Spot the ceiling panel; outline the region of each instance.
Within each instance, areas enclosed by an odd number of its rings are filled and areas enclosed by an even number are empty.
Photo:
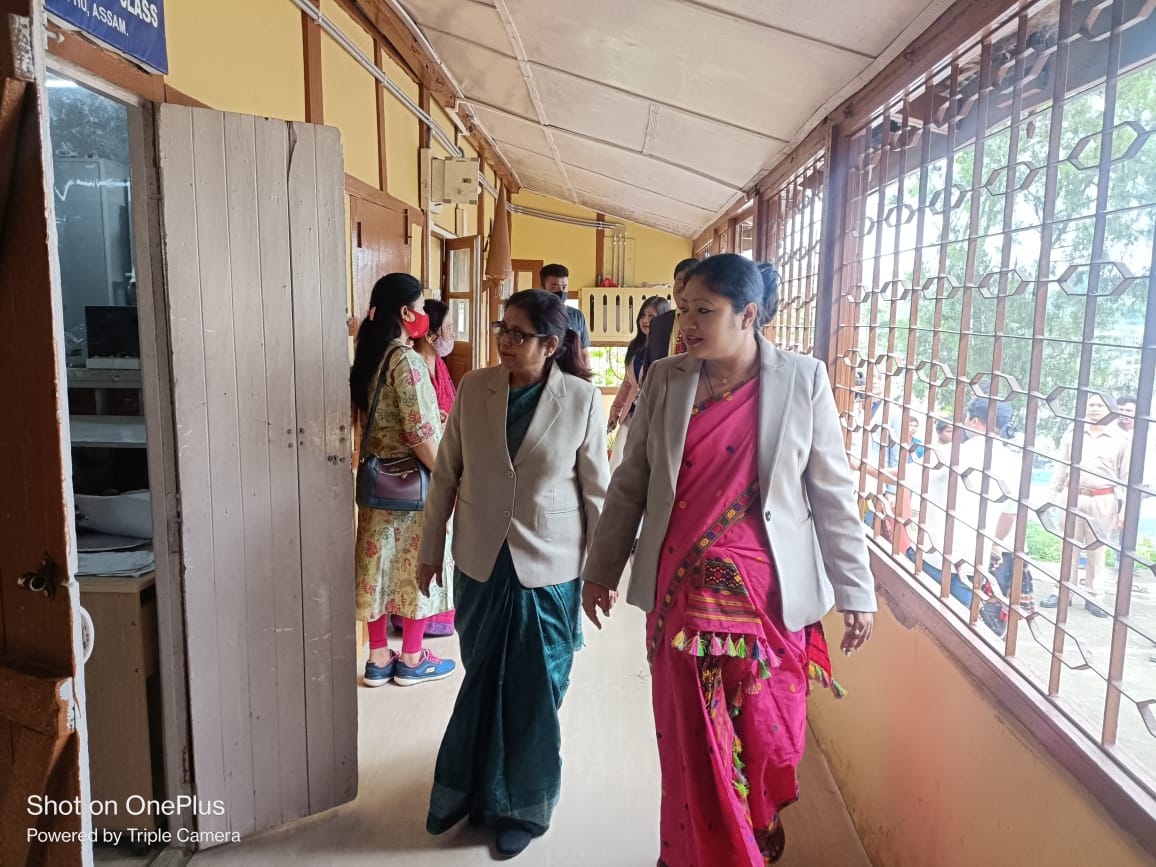
[[[746,186],[760,169],[770,165],[783,154],[785,143],[744,132],[714,121],[671,110],[664,110],[659,116],[654,137],[647,152],[679,165],[701,166],[703,170],[734,186]]]
[[[556,161],[550,156],[537,153],[518,146],[510,142],[495,139],[495,141],[520,177],[524,173],[548,179],[553,183],[564,186],[564,181],[559,171]]]
[[[451,71],[467,95],[484,103],[499,106],[524,117],[536,118],[532,101],[518,62],[511,58],[450,35],[430,31],[428,36],[433,46],[443,58],[452,58]]]
[[[739,193],[783,157],[825,111],[852,92],[941,14],[952,0],[583,0],[403,0],[464,92],[479,121],[529,189],[687,236],[694,236],[743,195]]]
[[[698,219],[681,221],[668,214],[656,214],[640,208],[634,208],[620,200],[613,200],[585,193],[578,193],[579,203],[594,210],[605,214],[608,220],[627,220],[662,230],[681,237],[692,238],[697,234],[702,221]]]
[[[542,127],[538,124],[507,113],[474,103],[470,106],[491,137],[515,144],[525,149],[549,156],[551,151]]]
[[[572,166],[566,169],[574,191],[640,209],[656,215],[665,215],[673,219],[689,223],[707,220],[713,215],[715,209],[695,206],[681,202],[673,197],[640,189],[627,181],[621,181]]]
[[[452,0],[419,0],[408,5],[412,14],[427,35],[434,31],[453,35],[485,46],[504,54],[513,56],[507,33],[495,8],[490,4]]]
[[[651,104],[647,100],[613,91],[595,82],[588,81],[537,65],[531,66],[546,113],[548,123],[552,126],[605,140],[629,148],[640,150],[643,146]]]
[[[663,0],[584,0],[580,3],[545,3],[540,0],[507,0],[530,60],[651,99],[728,121],[752,130],[788,140],[823,101],[869,64],[871,59],[826,45],[751,26],[745,22],[712,13],[697,6]]]
[[[753,22],[761,22],[770,27],[806,38],[832,44],[873,58],[881,54],[912,21],[914,4],[908,0],[870,0],[869,6],[858,2],[818,2],[813,0],[696,0],[700,5]]]
[[[540,177],[527,172],[519,175],[526,189],[564,201],[571,201],[571,194],[567,189],[556,182],[547,178]]]
[[[612,176],[651,192],[661,193],[683,202],[715,210],[737,190],[724,183],[703,177],[693,171],[668,164],[653,158],[595,141],[555,132],[555,139],[561,157],[568,165]]]

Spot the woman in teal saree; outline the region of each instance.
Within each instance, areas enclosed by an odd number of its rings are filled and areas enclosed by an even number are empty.
[[[512,858],[547,830],[561,791],[561,729],[557,714],[569,683],[574,653],[581,645],[579,576],[587,532],[598,518],[609,477],[601,396],[577,358],[577,335],[569,330],[564,304],[549,292],[533,291],[512,295],[497,330],[502,367],[479,370],[463,379],[425,505],[428,526],[435,529],[423,541],[422,564],[439,564],[446,520],[454,512],[455,603],[465,676],[438,755],[427,823],[428,832],[439,835],[463,819],[495,829],[498,855]],[[418,581],[428,590],[438,567],[422,565]]]

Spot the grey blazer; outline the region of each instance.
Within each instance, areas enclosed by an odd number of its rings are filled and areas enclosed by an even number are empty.
[[[875,611],[877,607],[863,525],[858,514],[852,477],[847,462],[836,408],[824,366],[817,360],[776,349],[761,334],[758,338],[760,365],[758,446],[762,512],[781,585],[783,620],[788,629],[797,630],[822,618],[834,605],[844,611]],[[649,612],[656,605],[657,567],[673,504],[701,363],[687,354],[654,363],[646,377],[621,466],[615,472],[582,578],[617,589],[641,520],[642,524],[630,578],[627,601]]]
[[[508,541],[519,580],[525,587],[544,587],[576,579],[580,574],[589,536],[601,512],[609,479],[606,445],[606,420],[600,391],[594,385],[566,374],[553,365],[523,443],[514,461],[510,462],[505,431],[510,377],[504,366],[476,370],[464,376],[439,447],[427,500],[420,563],[442,563],[446,542],[446,527],[452,511],[454,515],[453,556],[461,573],[482,582],[489,579],[503,541]]]

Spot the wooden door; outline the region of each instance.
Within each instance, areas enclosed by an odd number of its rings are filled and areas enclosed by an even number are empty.
[[[352,246],[354,316],[359,319],[367,313],[372,287],[380,277],[394,272],[411,273],[410,217],[407,209],[390,207],[352,195],[351,199],[350,218],[350,235]]]
[[[30,817],[29,796],[89,800],[87,777],[80,772],[85,749],[84,716],[76,706],[83,696],[83,676],[76,666],[80,641],[78,584],[73,580],[71,465],[64,370],[62,302],[56,257],[50,165],[46,158],[47,106],[44,61],[44,16],[39,3],[28,0],[0,0],[0,370],[5,371],[0,387],[0,535],[0,865],[80,864],[91,847],[76,841],[47,844],[29,839],[29,827],[45,832],[80,832],[81,816]]]
[[[481,324],[482,319],[480,261],[480,236],[475,235],[463,238],[447,239],[444,243],[445,302],[449,307],[449,315],[454,323],[456,338],[454,351],[444,360],[456,385],[468,371],[482,365],[479,348],[486,339],[486,332]]]
[[[511,293],[540,287],[540,272],[544,266],[544,260],[535,260],[513,259],[512,264],[514,275],[512,283],[508,291]],[[488,304],[489,310],[488,317],[491,322],[501,319],[502,313],[502,304],[506,298],[491,290]],[[491,358],[498,359],[496,338],[490,333],[490,340]]]
[[[198,815],[197,830],[252,833],[352,800],[357,782],[352,490],[349,440],[344,179],[339,133],[323,127],[165,105],[158,109],[157,130],[172,356],[176,459],[181,488],[181,527],[194,787],[201,802],[222,801],[225,815]]]
[[[513,259],[512,264],[514,275],[513,288],[514,292],[536,288],[540,288],[540,272],[544,266],[544,260],[535,260]]]

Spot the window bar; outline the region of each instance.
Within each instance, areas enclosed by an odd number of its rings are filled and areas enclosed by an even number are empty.
[[[1080,469],[1085,441],[1087,400],[1092,391],[1090,380],[1096,317],[1106,226],[1116,94],[1119,67],[1124,0],[1115,0],[1112,9],[1112,21],[1109,39],[1103,115],[1092,250],[1085,297],[1083,330],[1078,382],[1090,384],[1077,390],[1076,420],[1073,430],[1065,521],[1064,544],[1057,622],[1053,643],[1054,652],[1049,693],[1057,696],[1066,634],[1060,625],[1066,625],[1071,589],[1078,589],[1078,554],[1073,539],[1082,473]],[[1076,580],[1070,588],[1066,582],[1074,576]],[[1116,720],[1112,720],[1111,729],[1114,735]],[[1109,721],[1106,717],[1103,724],[1106,731]],[[1084,550],[1090,555],[1093,550],[1090,546]]]
[[[960,96],[960,61],[958,57],[951,63],[949,89],[940,110],[945,128],[944,180],[940,202],[943,208],[939,243],[938,273],[935,277],[935,293],[930,362],[927,367],[929,388],[928,407],[938,407],[939,389],[949,387],[953,380],[942,374],[948,370],[941,362],[944,318],[945,286],[949,286],[951,279],[948,273],[948,254],[951,236],[951,214],[953,210],[955,182],[954,164],[959,118],[957,108]],[[928,504],[925,490],[929,479],[925,472],[924,494],[921,498],[919,524],[922,528],[926,523]],[[922,573],[925,550],[917,545],[915,566],[916,574]],[[940,582],[940,598],[945,599],[950,595],[949,586]],[[946,558],[946,550],[940,554]]]
[[[906,283],[901,274],[902,245],[904,214],[907,207],[905,186],[910,148],[906,146],[908,132],[911,128],[911,91],[909,87],[901,99],[899,129],[890,135],[890,150],[898,153],[898,164],[895,176],[896,198],[888,216],[894,213],[892,260],[891,286],[887,294],[891,324],[888,330],[888,354],[896,359],[897,341],[896,316],[904,299],[909,297],[910,288],[905,292],[900,290]],[[895,374],[902,374],[902,405],[898,408],[900,417],[896,447],[894,514],[891,543],[893,556],[904,557],[906,550],[906,532],[899,520],[909,514],[909,496],[905,485],[908,463],[908,450],[903,445],[911,414],[913,370],[909,354],[902,365],[896,364]],[[911,325],[909,318],[908,328],[909,334]]]
[[[805,346],[808,353],[814,353],[815,344],[819,267],[819,248],[822,241],[821,233],[822,193],[824,186],[825,161],[821,156],[812,163],[811,174],[807,186],[811,194],[809,199],[806,290],[804,298],[806,307],[806,333]]]
[[[1028,381],[1026,385],[1027,399],[1024,430],[1025,458],[1022,462],[1018,495],[1019,505],[1014,545],[1017,556],[1016,572],[1022,576],[1024,550],[1027,543],[1028,515],[1032,481],[1032,464],[1035,458],[1040,408],[1046,397],[1041,390],[1047,316],[1049,278],[1055,229],[1055,213],[1058,196],[1060,155],[1062,145],[1073,19],[1073,0],[1061,0],[1054,62],[1052,103],[1049,112],[1049,141],[1045,175],[1044,207],[1041,222],[1041,240],[1038,263],[1032,340]],[[1009,622],[1008,650],[1014,651],[1014,634],[1019,626],[1016,617]],[[1049,683],[1049,695],[1056,694]]]
[[[786,277],[791,287],[791,338],[786,347],[797,351],[805,351],[806,338],[803,334],[803,310],[800,305],[802,284],[802,261],[798,255],[801,251],[802,219],[802,187],[800,183],[802,172],[795,172],[788,187],[790,202],[788,211],[791,215],[787,225],[787,241],[791,246],[784,258],[787,263]]]
[[[930,69],[923,78],[922,91],[923,108],[920,123],[919,175],[914,246],[910,253],[912,260],[911,285],[909,291],[911,310],[909,321],[907,354],[909,384],[916,376],[916,368],[911,364],[918,361],[919,313],[923,301],[921,287],[924,281],[922,252],[927,224],[928,193],[932,138],[931,130],[934,113],[934,72]],[[929,400],[923,433],[924,449],[922,458],[915,463],[915,477],[912,482],[917,487],[920,516],[920,521],[912,523],[910,506],[904,509],[908,526],[913,526],[916,535],[913,539],[908,531],[907,545],[914,551],[917,574],[922,571],[922,560],[925,538],[922,529],[925,516],[930,477],[928,460],[934,445],[933,401]],[[929,392],[934,394],[934,385]]]
[[[1116,742],[1118,713],[1121,694],[1135,567],[1141,503],[1145,495],[1136,481],[1145,478],[1146,446],[1153,426],[1150,409],[1142,412],[1139,407],[1151,407],[1154,392],[1153,383],[1156,378],[1156,301],[1153,297],[1152,275],[1156,273],[1156,233],[1154,233],[1148,280],[1148,293],[1137,397],[1136,423],[1132,435],[1132,445],[1124,511],[1124,525],[1121,532],[1116,615],[1113,627],[1104,731],[1102,741],[1105,746],[1114,746]],[[1149,706],[1139,712],[1146,727],[1153,733],[1156,722]],[[1149,571],[1156,571],[1156,564],[1148,564]],[[1114,723],[1110,732],[1107,724],[1110,718]]]
[[[978,98],[976,102],[975,138],[973,144],[973,165],[970,186],[970,211],[965,270],[963,278],[959,343],[954,368],[956,372],[953,422],[957,423],[962,419],[969,389],[966,375],[970,354],[971,333],[973,326],[973,305],[976,282],[976,263],[982,206],[981,192],[983,188],[982,177],[988,125],[987,120],[991,87],[992,39],[989,35],[983,39],[980,55]],[[954,513],[949,510],[946,520],[944,546],[947,552],[952,552],[956,520]],[[953,468],[948,477],[947,502],[953,504],[956,500],[960,478]],[[945,587],[950,587],[950,572],[958,568],[946,553],[943,559]],[[958,467],[960,439],[954,438],[951,450],[951,467]],[[974,626],[978,618],[977,600],[973,594],[969,623]]]
[[[994,427],[998,402],[1014,396],[1010,391],[1006,396],[1000,386],[1003,355],[1003,336],[1006,329],[1009,274],[1014,236],[1014,207],[1016,199],[1016,178],[1020,164],[1019,153],[1025,60],[1029,31],[1029,13],[1025,10],[1018,15],[1014,67],[1011,81],[1012,105],[1009,117],[1009,145],[1004,177],[1001,256],[996,288],[996,307],[991,368],[988,391],[990,399],[985,423],[988,432],[984,444],[984,467],[992,467],[995,443],[991,433]],[[988,496],[980,495],[977,522],[976,546],[973,553],[975,567],[972,574],[973,612],[977,617],[983,595],[981,587],[985,578],[993,588],[997,586],[988,558],[984,556],[994,541],[987,535],[988,513],[993,504]],[[1019,588],[1014,586],[1008,589],[1009,625],[1019,601]],[[984,471],[981,481],[981,490],[991,492],[993,480]],[[1015,646],[1006,644],[1006,633],[1004,653]],[[982,279],[986,281],[991,274],[985,274]],[[1002,438],[1002,432],[997,431],[996,436]],[[977,191],[976,197],[984,195]]]
[[[1100,174],[1098,188],[1095,232],[1093,242],[1092,268],[1089,275],[1088,296],[1091,324],[1090,328],[1094,331],[1096,298],[1092,293],[1093,283],[1098,290],[1102,272],[1107,218],[1110,177],[1113,157],[1117,88],[1120,66],[1125,0],[1115,0],[1112,10],[1112,29],[1109,43],[1107,79],[1105,83],[1105,99],[1103,141],[1100,151]],[[1120,682],[1123,674],[1127,636],[1126,620],[1131,609],[1132,579],[1132,563],[1117,555],[1118,570],[1115,613],[1109,662],[1101,743],[1105,746],[1114,745],[1117,739],[1121,691]],[[1120,551],[1130,546],[1121,538]],[[1091,349],[1086,340],[1084,351],[1090,355]],[[1146,327],[1151,319],[1150,308],[1146,317]],[[1130,488],[1131,477],[1122,481]],[[1090,329],[1086,320],[1085,336]],[[1149,297],[1148,309],[1154,305]],[[1136,545],[1133,537],[1131,547]]]

